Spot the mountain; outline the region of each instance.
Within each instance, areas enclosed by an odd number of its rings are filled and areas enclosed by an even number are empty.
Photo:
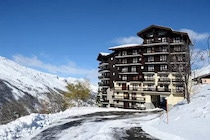
[[[0,123],[6,123],[17,118],[21,116],[27,115],[33,112],[42,113],[52,112],[56,112],[60,111],[64,109],[64,101],[62,93],[66,91],[66,87],[67,83],[72,83],[76,81],[82,79],[70,78],[65,78],[59,77],[55,75],[50,74],[41,72],[30,68],[25,67],[5,58],[0,56]],[[97,87],[91,85],[92,93],[96,92]]]

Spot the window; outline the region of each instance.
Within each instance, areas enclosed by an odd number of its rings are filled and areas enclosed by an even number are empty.
[[[127,53],[128,52],[124,51],[122,53],[123,57],[125,55],[127,55]]]
[[[159,31],[158,34],[159,35],[161,36],[166,34],[166,32],[164,31]]]
[[[147,74],[147,78],[153,78],[153,74],[149,74],[148,76]]]
[[[127,59],[122,59],[122,64],[126,64],[127,63]]]
[[[182,56],[178,56],[178,61],[180,61],[178,62],[183,61],[183,57]]]
[[[180,92],[183,91],[184,91],[184,87],[181,85],[177,85],[176,87],[176,91]]]
[[[131,69],[132,72],[136,72],[136,66],[132,66]]]
[[[153,85],[148,84],[150,85],[148,85],[148,90],[151,91],[155,90],[154,89]]]
[[[146,39],[146,44],[148,44],[152,43],[152,40],[150,39]]]
[[[154,80],[153,75],[147,75],[147,76],[146,80],[149,81],[153,81]]]
[[[113,77],[115,74],[116,73],[113,73]]]
[[[154,56],[148,56],[148,62],[154,61]]]
[[[110,58],[112,62],[113,58],[113,57]]]
[[[138,53],[138,51],[137,50],[133,50],[133,55],[137,55]]]
[[[113,65],[113,68],[115,68],[115,65]]]
[[[154,71],[154,65],[148,65],[148,71]]]
[[[149,33],[145,36],[149,37],[153,37],[153,33],[151,33],[153,32]]]
[[[184,70],[184,66],[183,65],[179,65],[179,70],[183,71]]]
[[[163,37],[162,40],[162,42],[167,42],[167,41],[166,37]]]
[[[134,76],[133,79],[134,81],[138,80],[138,76]]]
[[[122,78],[122,80],[127,80],[127,75],[123,75]]]
[[[152,49],[151,48],[147,48],[147,53],[151,53],[152,51]]]
[[[167,47],[166,46],[162,46],[161,50],[159,51],[162,52],[167,52]]]
[[[122,72],[128,72],[128,67],[123,67],[122,70]]]
[[[176,37],[173,39],[173,43],[177,43],[181,42],[181,41],[180,37]]]
[[[181,47],[179,46],[175,46],[174,49],[175,52],[180,52],[181,51]]]
[[[137,58],[133,58],[133,63],[138,63],[138,59]]]
[[[167,60],[167,56],[165,55],[160,55],[160,61],[166,61]]]
[[[160,71],[166,71],[167,69],[167,65],[160,65]]]
[[[133,85],[133,90],[137,90],[138,86],[137,82],[136,84],[135,82]]]

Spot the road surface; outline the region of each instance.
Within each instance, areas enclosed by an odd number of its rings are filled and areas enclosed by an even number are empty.
[[[138,111],[134,112],[126,111],[113,111],[111,112],[98,112],[90,114],[78,116],[70,117],[60,120],[56,124],[52,124],[33,137],[32,140],[49,140],[68,139],[73,140],[71,139],[80,140],[99,140],[103,139],[120,140],[158,140],[143,131],[140,126],[140,123],[153,119],[159,116],[159,111],[147,112],[143,113]],[[148,117],[148,116],[152,116],[153,117]]]

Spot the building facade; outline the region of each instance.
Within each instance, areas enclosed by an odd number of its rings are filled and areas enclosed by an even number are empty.
[[[172,106],[183,99],[185,91],[183,78],[185,75],[190,73],[190,55],[189,46],[192,44],[187,33],[174,31],[170,28],[156,25],[152,25],[147,28],[137,33],[137,35],[143,39],[143,44],[128,44],[109,48],[112,53],[99,53],[97,60],[99,61],[99,84],[98,97],[100,100],[100,105],[104,107],[136,108],[142,105],[148,109],[161,106],[164,102],[166,98],[169,105]]]

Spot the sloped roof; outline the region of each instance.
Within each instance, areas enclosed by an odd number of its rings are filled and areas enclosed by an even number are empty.
[[[174,34],[179,34],[184,35],[187,39],[188,41],[189,39],[189,45],[193,45],[193,44],[190,39],[188,35],[189,34],[185,32],[175,31],[171,29],[173,28],[158,25],[152,25],[144,29],[137,33],[138,36],[142,38],[143,38],[144,33],[151,29],[155,29],[154,28],[158,29],[162,29],[170,32]]]
[[[110,54],[111,53],[100,52],[98,55],[97,60],[100,61],[104,58],[108,57]]]
[[[144,29],[137,33],[138,36],[142,37],[142,34],[153,28],[156,28],[166,30],[172,31],[172,29],[168,27],[161,26],[157,25],[152,25]]]

